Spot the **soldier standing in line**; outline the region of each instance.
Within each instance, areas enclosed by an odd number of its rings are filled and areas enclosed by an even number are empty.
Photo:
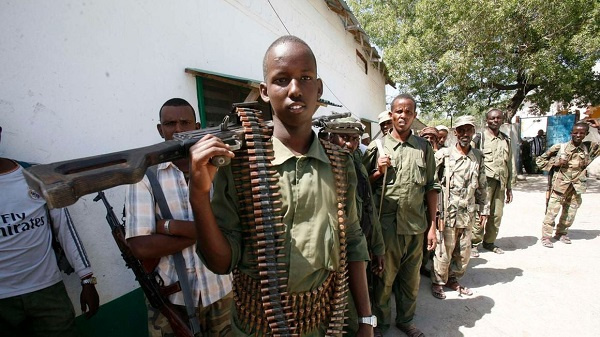
[[[547,169],[552,166],[556,169],[553,176],[552,188],[545,216],[543,222],[541,243],[544,247],[553,248],[551,239],[554,228],[554,222],[562,205],[562,212],[557,225],[554,238],[569,245],[571,241],[567,234],[568,229],[573,223],[577,211],[582,201],[581,195],[585,192],[586,188],[587,173],[586,168],[596,157],[600,156],[600,147],[598,143],[592,142],[582,142],[589,130],[589,123],[579,122],[574,125],[571,134],[571,141],[553,146],[547,151],[537,158],[537,166]],[[592,127],[598,128],[598,124],[593,122]]]
[[[472,291],[468,288],[461,285],[458,281],[465,273],[470,258],[471,240],[471,232],[475,219],[476,212],[480,212],[480,218],[483,225],[486,221],[489,210],[489,204],[486,199],[486,178],[482,152],[471,147],[471,139],[475,132],[475,118],[471,116],[462,116],[457,119],[454,130],[457,141],[456,146],[440,149],[435,155],[439,170],[444,173],[441,180],[445,198],[445,209],[446,219],[443,232],[444,244],[437,246],[434,256],[434,266],[432,276],[432,295],[439,299],[445,299],[444,286],[458,292],[462,295],[472,296]]]
[[[390,116],[390,111],[387,110],[382,112],[378,115],[378,124],[379,124],[382,135],[383,136],[385,136],[392,128],[392,120]]]
[[[472,143],[472,146],[481,150],[484,156],[485,169],[487,178],[487,199],[490,204],[490,211],[487,223],[476,221],[473,230],[471,257],[479,257],[478,245],[483,242],[483,248],[498,254],[504,254],[503,250],[495,245],[495,241],[498,235],[503,213],[504,202],[508,203],[512,202],[513,197],[512,192],[512,181],[513,177],[512,162],[512,155],[510,139],[507,135],[499,130],[504,118],[504,113],[498,109],[491,109],[486,113],[487,126],[483,131],[475,136]]]
[[[367,276],[369,281],[370,297],[372,296],[372,281],[373,277],[381,277],[383,273],[385,262],[385,247],[380,224],[376,210],[368,175],[366,169],[362,163],[362,154],[358,148],[359,136],[363,131],[361,123],[352,117],[348,117],[335,120],[329,123],[324,130],[329,134],[329,139],[332,143],[350,151],[352,156],[358,180],[356,194],[357,212],[362,230],[367,239],[367,243],[371,259],[370,266],[372,270],[367,270]],[[350,307],[347,331],[351,337],[356,334],[358,328],[356,310],[350,301]]]
[[[363,160],[375,192],[376,201],[383,197],[380,217],[386,250],[385,259],[385,270],[381,279],[376,278],[374,282],[374,312],[382,323],[381,329],[377,328],[376,335],[380,335],[391,326],[391,308],[390,299],[393,287],[396,300],[396,326],[410,337],[420,337],[425,336],[413,323],[419,286],[422,257],[423,235],[427,235],[427,250],[434,250],[436,245],[435,228],[435,217],[437,209],[437,196],[439,188],[435,178],[435,160],[432,147],[426,140],[413,134],[411,127],[416,115],[416,103],[412,95],[401,94],[392,101],[391,107],[392,129],[382,140],[381,152],[375,141],[371,143]],[[425,213],[426,203],[429,214],[429,224]]]
[[[425,127],[419,132],[419,136],[426,139],[431,145],[435,154],[438,150],[439,134],[437,129],[433,127]],[[427,250],[427,242],[425,241],[423,247],[423,256],[422,263],[420,268],[420,272],[422,276],[430,277],[430,270],[428,267],[429,262],[432,261],[432,251]],[[438,211],[440,211],[440,202],[438,201]],[[441,193],[438,194],[438,199],[441,197]],[[425,236],[423,240],[428,240]],[[430,218],[427,222],[429,223]]]

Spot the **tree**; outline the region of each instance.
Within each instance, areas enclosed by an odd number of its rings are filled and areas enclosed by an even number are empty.
[[[374,44],[383,49],[385,61],[392,77],[402,91],[413,93],[418,98],[421,110],[440,116],[449,113],[461,115],[469,108],[482,111],[489,107],[505,107],[509,121],[526,99],[542,112],[547,111],[551,103],[557,101],[582,105],[588,102],[595,104],[600,103],[600,74],[591,70],[600,60],[600,1],[594,0],[359,0],[350,0],[349,5]]]

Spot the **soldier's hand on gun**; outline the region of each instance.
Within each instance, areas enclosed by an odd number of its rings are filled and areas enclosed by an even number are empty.
[[[480,221],[480,226],[481,228],[485,228],[488,218],[488,215],[479,215]]]
[[[380,277],[382,277],[382,275],[384,271],[385,261],[385,257],[382,255],[374,255],[372,256],[371,267],[371,271],[376,275]]]
[[[194,188],[207,193],[210,191],[211,185],[218,168],[210,162],[211,158],[218,156],[224,156],[230,158],[234,158],[234,153],[229,150],[229,146],[220,139],[212,135],[206,135],[202,138],[191,147],[189,151],[190,159],[190,187],[194,185]]]
[[[391,160],[389,156],[385,155],[378,158],[377,163],[377,168],[379,172],[383,174],[386,171],[387,167],[391,166]]]
[[[584,119],[584,121],[588,123],[591,127],[593,127],[597,129],[599,129],[600,125],[600,121],[597,119],[589,118],[591,119]]]

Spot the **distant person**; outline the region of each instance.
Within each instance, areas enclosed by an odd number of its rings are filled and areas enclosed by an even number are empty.
[[[433,296],[439,299],[446,299],[444,287],[457,291],[461,295],[472,296],[472,290],[461,285],[458,280],[465,274],[470,259],[471,239],[472,228],[478,212],[482,224],[486,223],[489,210],[489,204],[486,190],[487,182],[483,160],[483,154],[477,149],[471,147],[471,138],[475,133],[475,117],[466,115],[457,118],[454,131],[457,141],[456,146],[440,149],[435,155],[438,166],[438,171],[442,171],[442,190],[449,192],[445,199],[444,213],[446,214],[443,233],[443,245],[438,245],[434,254],[434,266],[431,278]]]
[[[589,124],[584,122],[579,122],[574,125],[571,134],[571,139],[568,143],[557,144],[537,158],[537,165],[548,171],[551,167],[555,168],[551,189],[551,193],[543,223],[541,243],[544,247],[553,248],[552,236],[556,217],[562,206],[562,212],[555,230],[554,239],[567,244],[571,244],[571,240],[568,236],[568,229],[573,223],[578,209],[582,201],[582,195],[586,190],[587,167],[596,157],[600,156],[600,145],[595,142],[582,142],[589,130],[589,125],[598,128],[598,123]]]
[[[440,149],[444,147],[446,147],[446,142],[449,131],[448,127],[447,127],[443,125],[437,125],[436,128],[438,132],[438,149]]]
[[[141,260],[156,259],[155,270],[166,286],[176,283],[188,282],[192,298],[186,299],[183,290],[170,294],[169,299],[184,322],[188,323],[186,308],[186,301],[196,309],[201,332],[207,336],[227,336],[231,333],[230,323],[231,309],[233,302],[231,275],[216,275],[207,268],[196,253],[196,233],[192,211],[189,201],[188,183],[189,179],[189,158],[185,158],[158,164],[147,171],[147,175],[137,184],[129,185],[126,192],[126,239],[134,255]],[[200,129],[193,107],[185,99],[173,98],[166,101],[159,110],[158,132],[165,141],[172,140],[175,133]],[[146,301],[148,312],[148,329],[150,337],[163,337],[172,336],[173,332],[165,316]],[[186,275],[188,279],[180,280],[174,253],[180,253],[183,259],[180,273]],[[164,214],[159,205],[163,201],[171,214]],[[152,175],[158,186],[153,186],[148,175]],[[163,194],[157,193],[156,189],[162,190]]]
[[[540,129],[537,134],[532,140],[531,145],[531,152],[532,162],[535,163],[537,157],[541,156],[546,150],[547,143],[546,136],[544,133],[544,131]],[[536,166],[535,172],[539,172],[538,168]],[[534,166],[536,165],[531,165]]]
[[[365,154],[369,144],[370,144],[371,140],[370,134],[366,132],[364,132],[361,137],[361,142],[359,145],[359,149],[362,155],[363,154],[364,155]]]
[[[388,110],[381,112],[378,116],[378,124],[379,124],[382,135],[383,136],[384,136],[391,130],[392,126],[392,121],[391,114],[389,110]]]
[[[439,140],[440,136],[438,131],[436,128],[432,127],[426,127],[419,131],[419,136],[426,139],[431,145],[435,153],[439,148]]]
[[[504,119],[504,113],[498,109],[490,109],[486,115],[487,127],[473,139],[473,147],[480,149],[483,153],[487,179],[487,199],[490,204],[490,212],[486,223],[477,220],[473,228],[473,232],[471,257],[479,257],[478,245],[483,242],[483,248],[498,254],[504,254],[503,250],[495,244],[502,218],[503,213],[504,203],[511,203],[513,198],[512,191],[512,181],[513,177],[512,164],[512,155],[510,139],[507,135],[500,131],[500,127]]]
[[[0,158],[0,238],[0,336],[39,336],[72,337],[79,336],[75,323],[75,311],[66,290],[52,245],[55,236],[60,243],[69,262],[80,279],[82,287],[80,297],[81,309],[88,319],[97,313],[99,306],[99,297],[95,287],[96,280],[93,276],[90,262],[67,209],[48,209],[45,200],[36,192],[28,187],[23,174],[23,167],[15,161],[7,158]]]

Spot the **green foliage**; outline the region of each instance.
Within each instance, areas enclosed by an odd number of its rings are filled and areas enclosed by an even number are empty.
[[[384,49],[384,59],[401,92],[409,92],[418,97],[422,109],[436,118],[449,114],[460,115],[469,110],[482,111],[491,106],[505,108],[511,118],[526,97],[541,111],[547,111],[553,101],[600,104],[600,75],[591,70],[600,59],[600,1],[590,0],[349,0],[349,4],[373,43]]]

